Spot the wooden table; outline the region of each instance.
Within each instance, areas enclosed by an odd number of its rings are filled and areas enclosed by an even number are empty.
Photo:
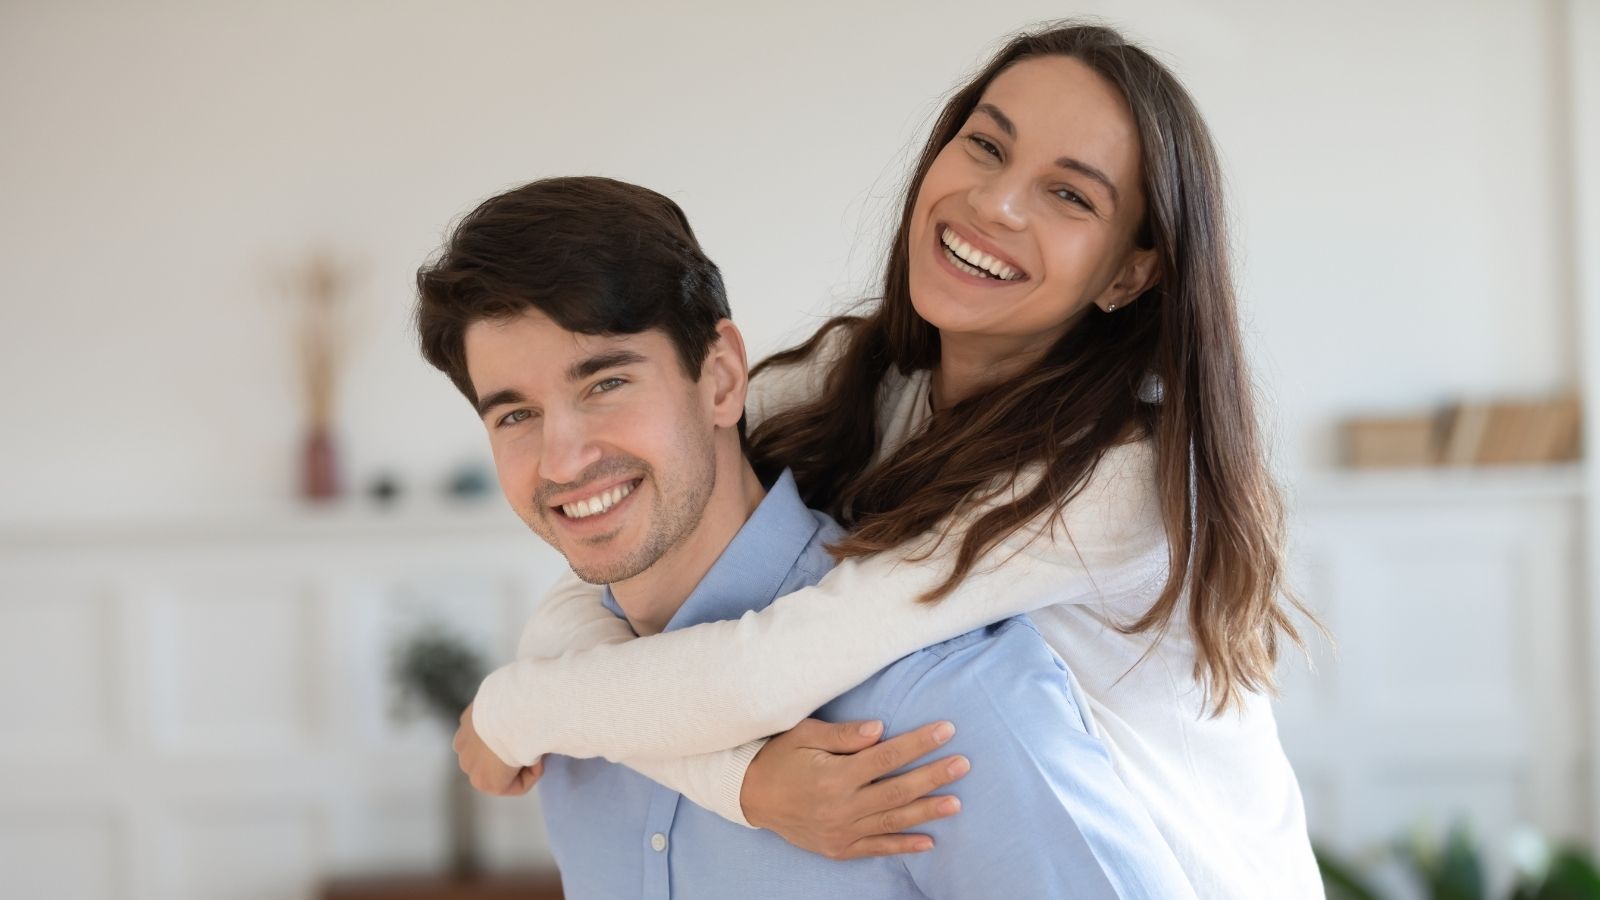
[[[467,877],[439,876],[383,876],[334,879],[325,885],[320,895],[321,900],[563,900],[559,879],[555,874],[529,873]]]

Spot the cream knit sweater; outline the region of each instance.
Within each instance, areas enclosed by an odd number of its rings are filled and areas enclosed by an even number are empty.
[[[1095,727],[1131,791],[1143,801],[1201,897],[1222,900],[1294,900],[1324,896],[1307,835],[1299,785],[1281,749],[1268,699],[1249,695],[1241,709],[1212,719],[1206,715],[1202,687],[1192,676],[1195,651],[1185,618],[1176,616],[1164,635],[1124,634],[1114,626],[1133,621],[1150,607],[1166,580],[1168,559],[1148,441],[1111,449],[1062,516],[1007,540],[948,596],[934,605],[915,601],[949,571],[946,554],[910,563],[919,547],[843,562],[818,585],[781,598],[761,612],[641,639],[599,604],[600,590],[566,575],[548,594],[524,629],[516,661],[489,675],[476,697],[473,723],[489,747],[510,764],[528,765],[544,753],[618,760],[732,821],[746,825],[738,799],[743,775],[765,736],[786,730],[828,701],[909,652],[1024,612],[1079,678]],[[928,372],[902,377],[891,371],[879,396],[880,456],[904,442],[928,418]],[[753,379],[748,407],[750,425],[817,392],[833,347],[806,361]],[[1050,835],[1017,835],[1048,853]]]

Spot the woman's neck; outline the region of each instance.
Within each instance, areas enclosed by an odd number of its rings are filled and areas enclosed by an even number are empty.
[[[1047,351],[1048,343],[1023,339],[973,338],[969,336],[952,337],[941,334],[940,361],[931,378],[931,397],[935,411],[946,409],[990,387],[1016,375],[1035,363]]]

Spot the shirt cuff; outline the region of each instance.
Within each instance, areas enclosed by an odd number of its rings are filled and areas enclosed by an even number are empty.
[[[714,812],[731,822],[749,828],[756,828],[748,822],[743,813],[741,799],[743,781],[752,760],[766,744],[768,738],[760,738],[733,749],[722,774],[718,790],[717,804],[721,807]]]

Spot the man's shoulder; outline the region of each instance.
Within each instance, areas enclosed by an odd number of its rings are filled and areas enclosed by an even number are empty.
[[[1079,712],[1079,716],[1059,721],[1062,727],[1088,731],[1087,713],[1082,710],[1081,693],[1066,663],[1052,649],[1030,619],[1019,615],[982,627],[905,655],[820,711],[823,718],[853,718],[884,717],[891,733],[908,730],[938,719],[1007,720],[1036,714],[1041,700],[1064,704]]]
[[[915,680],[905,686],[906,695],[935,689],[942,690],[963,685],[978,686],[985,681],[1002,680],[1027,673],[1042,674],[1050,679],[1058,676],[1064,681],[1070,676],[1067,666],[1046,641],[1033,622],[1026,615],[1018,615],[973,630],[917,651],[892,665],[903,668]]]

